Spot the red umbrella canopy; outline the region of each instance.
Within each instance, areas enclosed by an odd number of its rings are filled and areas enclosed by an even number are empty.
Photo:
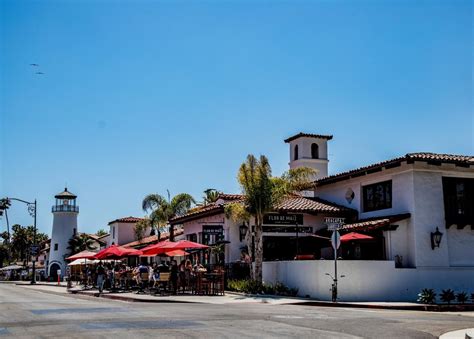
[[[169,242],[168,240],[164,240],[166,241],[162,241],[156,244],[153,244],[143,248],[140,250],[142,251],[144,256],[150,256],[160,254],[165,252],[161,251],[161,248]]]
[[[186,240],[182,240],[177,242],[164,241],[154,245],[151,245],[142,249],[143,255],[151,255],[155,254],[156,255],[170,252],[175,250],[196,249],[204,249],[209,247],[209,246],[190,241]]]
[[[355,241],[358,240],[368,240],[375,239],[371,236],[362,234],[354,232],[351,232],[341,236],[340,239],[341,242]]]
[[[181,250],[177,249],[179,250],[171,250],[165,253],[166,255],[170,257],[179,256],[185,256],[190,254],[184,251],[185,250]]]
[[[68,260],[87,259],[94,259],[97,253],[91,251],[85,250],[83,251],[78,253],[71,256],[65,259]]]
[[[142,251],[130,248],[126,248],[119,246],[115,245],[111,245],[111,246],[100,251],[95,255],[95,259],[100,259],[98,260],[107,259],[120,259],[124,257],[131,256],[138,256],[142,254]]]

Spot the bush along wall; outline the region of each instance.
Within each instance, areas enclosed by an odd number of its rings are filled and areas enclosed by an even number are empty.
[[[247,279],[245,280],[228,280],[228,290],[238,292],[252,294],[279,295],[277,296],[297,296],[298,292],[298,288],[292,288],[288,287],[282,283],[278,282],[273,285],[266,283],[260,283],[254,280]]]

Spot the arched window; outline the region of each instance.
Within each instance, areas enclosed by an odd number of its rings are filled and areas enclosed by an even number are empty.
[[[298,145],[295,145],[294,152],[294,160],[298,160],[299,156],[298,151]]]
[[[311,146],[311,155],[313,159],[318,159],[319,157],[319,148],[318,144],[314,143]]]

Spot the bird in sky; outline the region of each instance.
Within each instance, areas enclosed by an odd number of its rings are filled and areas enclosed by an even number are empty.
[[[39,67],[39,64],[33,63],[31,63],[30,66],[37,67]]]

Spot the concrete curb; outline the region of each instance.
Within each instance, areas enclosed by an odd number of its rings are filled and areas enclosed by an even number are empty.
[[[105,294],[93,293],[89,293],[82,291],[69,291],[70,294],[84,295],[90,297],[95,297],[120,301],[146,303],[186,303],[190,304],[201,303],[199,302],[195,302],[186,300],[162,299],[143,299],[126,296],[124,296],[117,294]]]
[[[474,311],[474,304],[463,304],[465,305],[456,304],[448,306],[448,305],[413,304],[411,305],[391,305],[351,303],[352,302],[339,302],[335,303],[327,301],[314,300],[306,298],[292,297],[269,295],[259,295],[230,291],[226,291],[227,294],[258,298],[259,297],[277,299],[283,298],[286,299],[292,299],[296,301],[294,302],[285,303],[285,305],[313,306],[328,307],[360,308],[373,309],[402,310],[404,310],[438,312],[453,312]]]

